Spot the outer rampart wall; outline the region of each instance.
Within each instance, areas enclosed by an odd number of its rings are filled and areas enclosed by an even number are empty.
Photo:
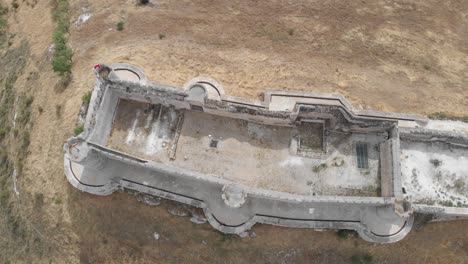
[[[444,140],[452,144],[468,146],[468,139],[457,134],[442,133],[412,128],[403,128],[398,131],[398,122],[402,121],[413,124],[425,123],[427,119],[423,116],[370,111],[356,110],[341,95],[280,91],[266,91],[264,101],[249,100],[225,95],[224,90],[217,83],[213,84],[202,78],[196,80],[209,88],[210,84],[215,90],[202,102],[188,100],[190,85],[184,92],[169,86],[150,83],[142,72],[130,65],[119,64],[110,66],[108,76],[98,76],[92,96],[84,132],[77,137],[70,139],[64,148],[65,152],[64,164],[66,175],[71,184],[80,190],[100,195],[107,195],[120,188],[127,188],[159,196],[203,208],[210,224],[220,231],[228,233],[239,233],[248,229],[257,222],[293,227],[355,229],[365,240],[384,243],[399,241],[410,231],[413,221],[412,216],[401,217],[395,214],[395,205],[401,196],[401,180],[399,160],[399,140],[414,140],[423,141]],[[118,97],[153,103],[169,104],[179,108],[190,109],[192,104],[200,106],[208,113],[269,124],[282,125],[292,125],[300,118],[320,118],[329,119],[332,128],[340,119],[353,124],[355,130],[363,132],[368,131],[387,133],[389,138],[384,146],[386,150],[383,158],[389,159],[385,169],[387,179],[391,187],[385,191],[386,197],[353,197],[296,195],[240,185],[214,176],[190,171],[140,159],[105,147],[112,124],[113,116],[117,107]],[[426,213],[434,213],[468,215],[464,210],[418,206],[416,210]],[[130,70],[141,80],[137,82],[121,81],[113,69]],[[224,197],[239,197],[245,197],[238,208],[231,205]],[[294,99],[283,100],[280,106],[272,99],[276,96],[289,97]],[[100,162],[92,161],[92,156]],[[395,226],[402,227],[396,230]]]

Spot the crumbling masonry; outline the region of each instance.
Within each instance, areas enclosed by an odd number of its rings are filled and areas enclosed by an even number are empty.
[[[72,185],[83,191],[99,195],[108,195],[121,188],[130,189],[202,208],[210,224],[220,232],[238,234],[249,229],[257,222],[290,227],[348,229],[356,230],[362,238],[368,241],[383,243],[395,242],[405,237],[412,228],[414,212],[446,218],[468,217],[468,148],[467,125],[461,122],[428,120],[425,116],[357,110],[340,95],[271,90],[265,92],[263,101],[250,100],[226,95],[220,83],[207,78],[195,78],[180,89],[150,82],[139,69],[127,64],[99,65],[95,68],[96,82],[85,121],[85,130],[80,135],[70,138],[64,147],[64,164],[66,177]]]

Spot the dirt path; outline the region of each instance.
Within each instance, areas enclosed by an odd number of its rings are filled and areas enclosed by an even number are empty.
[[[98,197],[81,193],[69,185],[63,174],[63,143],[72,133],[83,94],[94,86],[90,67],[97,63],[129,62],[139,67],[154,81],[180,86],[192,78],[201,75],[210,76],[223,84],[228,94],[254,98],[266,88],[282,88],[312,91],[340,93],[362,108],[426,114],[439,111],[460,115],[468,114],[468,1],[461,1],[334,1],[274,1],[266,3],[261,1],[153,1],[153,6],[137,7],[131,0],[71,1],[71,45],[74,51],[73,81],[62,93],[53,89],[59,78],[50,70],[50,49],[53,26],[50,1],[21,1],[19,8],[8,16],[9,30],[16,33],[11,46],[20,45],[22,38],[30,42],[30,58],[16,88],[34,95],[30,152],[19,182],[22,215],[29,221],[44,242],[42,248],[30,247],[28,252],[16,252],[11,262],[78,263],[208,263],[350,263],[353,255],[372,254],[375,263],[466,263],[468,258],[468,221],[429,224],[399,243],[390,245],[368,244],[357,237],[342,241],[333,233],[255,225],[256,238],[241,238],[220,235],[208,225],[195,225],[186,218],[176,218],[166,211],[175,205],[167,201],[158,207],[149,207],[137,202],[133,196],[126,194]],[[74,23],[84,12],[93,14],[89,20],[77,27]],[[37,194],[43,194],[44,204],[37,208],[33,201]],[[124,21],[124,31],[116,31],[116,22]],[[154,231],[161,235],[157,242],[153,237]],[[39,75],[33,82],[30,78],[31,73]]]

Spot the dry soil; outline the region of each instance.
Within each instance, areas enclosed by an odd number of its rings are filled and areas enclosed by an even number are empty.
[[[195,225],[186,218],[173,216],[166,211],[176,205],[167,201],[156,207],[137,202],[134,196],[122,192],[104,198],[79,192],[68,184],[63,173],[63,142],[72,135],[83,94],[93,88],[92,66],[97,63],[129,62],[139,67],[154,81],[179,86],[196,76],[209,76],[222,83],[228,94],[254,98],[267,88],[278,88],[343,94],[358,107],[390,111],[426,114],[441,111],[456,115],[468,115],[468,1],[461,0],[393,1],[388,0],[368,1],[260,1],[220,0],[182,1],[152,0],[149,6],[137,6],[133,0],[71,0],[71,16],[70,44],[73,49],[73,80],[63,92],[53,88],[60,78],[50,68],[51,35],[55,24],[51,17],[51,1],[18,0],[19,7],[8,14],[9,31],[14,33],[9,50],[18,47],[23,40],[28,41],[30,49],[26,66],[16,83],[16,89],[34,96],[32,119],[31,143],[23,174],[18,178],[20,196],[16,198],[17,208],[32,231],[39,236],[38,247],[5,250],[12,262],[59,263],[350,263],[353,255],[372,255],[374,263],[468,263],[468,221],[462,221],[428,224],[413,232],[401,242],[389,245],[370,244],[356,237],[342,240],[332,231],[322,232],[257,225],[253,229],[257,237],[242,239],[218,233],[207,224]],[[42,193],[45,202],[39,207],[32,202],[32,196]],[[78,26],[74,24],[83,13],[92,13],[91,18]],[[124,21],[124,29],[117,32],[115,24]],[[153,238],[154,231],[161,235],[158,241]],[[6,5],[11,7],[12,1],[6,0]],[[28,76],[36,76],[33,83]]]

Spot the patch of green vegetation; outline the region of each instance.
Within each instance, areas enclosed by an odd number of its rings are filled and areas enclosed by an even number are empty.
[[[2,31],[6,28],[7,24],[6,19],[1,16],[0,17],[0,31]]]
[[[69,23],[69,7],[68,0],[55,0],[56,6],[53,15],[54,20],[58,23],[53,33],[53,40],[55,47],[54,55],[52,61],[52,65],[54,72],[55,72],[62,76],[66,74],[71,72],[72,60],[72,51],[67,45],[67,36],[70,24]]]
[[[230,241],[234,239],[235,235],[231,234],[227,234],[223,233],[222,232],[221,237],[220,241],[222,242],[225,242]]]
[[[160,40],[164,39],[166,37],[165,33],[159,33],[158,36]]]
[[[12,83],[10,83],[13,79],[7,79],[2,90],[0,94],[0,143],[5,141],[11,129],[10,119],[13,112],[15,99],[16,95]]]
[[[6,79],[2,79],[2,87],[0,87],[0,127],[4,134],[0,139],[0,214],[2,217],[0,220],[0,230],[3,236],[8,242],[10,247],[15,247],[20,251],[31,246],[30,242],[34,239],[28,220],[21,215],[17,208],[16,203],[12,196],[12,177],[16,167],[16,174],[21,176],[24,160],[28,153],[28,149],[30,141],[30,136],[29,132],[32,125],[30,121],[31,115],[31,108],[33,101],[33,97],[22,94],[18,95],[14,88],[16,77],[14,73],[10,73]],[[12,119],[16,112],[17,117],[15,127],[12,129]],[[0,256],[0,262],[7,260],[8,256]],[[0,247],[4,247],[4,243],[0,241]],[[8,135],[11,130],[14,137]],[[1,251],[2,255],[9,251]],[[13,72],[19,70],[14,68]]]
[[[91,98],[92,92],[90,91],[86,93],[85,93],[82,98],[82,100],[83,104],[88,105],[89,105]]]
[[[431,119],[438,120],[449,120],[460,121],[468,123],[468,115],[463,116],[459,116],[448,114],[444,112],[436,112],[431,114],[430,114],[427,116]]]
[[[313,167],[313,172],[318,173],[323,170],[327,169],[328,167],[329,166],[325,163],[323,163],[319,165]]]
[[[280,28],[274,27],[268,24],[263,23],[259,23],[257,26],[255,34],[256,38],[257,37],[267,38],[274,42],[284,42],[288,40],[291,35],[291,31],[283,28]]]
[[[4,30],[6,28],[7,24],[6,19],[2,17],[0,17],[0,31]]]
[[[16,88],[16,81],[18,76],[24,73],[24,69],[30,58],[30,48],[28,42],[15,36],[20,45],[13,45],[13,40],[9,39],[12,34],[7,31],[0,31],[0,50],[2,54],[0,77],[0,189],[0,232],[3,236],[0,240],[0,263],[9,263],[11,260],[28,263],[47,253],[51,248],[46,240],[39,237],[43,232],[41,224],[37,224],[38,219],[33,209],[30,213],[28,208],[34,208],[35,201],[32,195],[25,190],[21,190],[21,199],[16,198],[12,189],[15,172],[17,179],[21,181],[24,161],[29,154],[30,134],[33,125],[31,121],[34,98],[27,93],[20,93]],[[0,7],[0,17],[6,13],[6,9]],[[3,36],[10,46],[2,46]],[[18,181],[20,189],[22,183]]]
[[[448,200],[443,200],[445,201],[441,201],[440,204],[441,206],[448,207],[453,207],[455,206],[452,201]]]
[[[62,203],[62,202],[61,198],[57,197],[54,201],[54,204],[57,205],[61,205]]]
[[[4,7],[0,2],[0,15],[4,15],[8,13],[8,8]]]
[[[341,239],[347,239],[353,236],[354,235],[354,231],[352,230],[341,229],[337,231],[337,236]]]
[[[116,25],[116,29],[119,31],[122,31],[124,28],[124,22],[123,21],[119,21]]]
[[[84,126],[82,125],[78,126],[74,129],[74,135],[76,136],[80,134],[84,131]]]
[[[367,264],[371,264],[373,260],[373,259],[372,255],[368,254],[366,254],[363,258],[364,262]]]
[[[351,258],[351,260],[352,264],[360,264],[362,263],[360,257],[356,255],[353,255]]]
[[[7,20],[6,20],[5,16],[8,12],[8,9],[0,5],[0,32],[3,32],[6,28],[7,24]]]

